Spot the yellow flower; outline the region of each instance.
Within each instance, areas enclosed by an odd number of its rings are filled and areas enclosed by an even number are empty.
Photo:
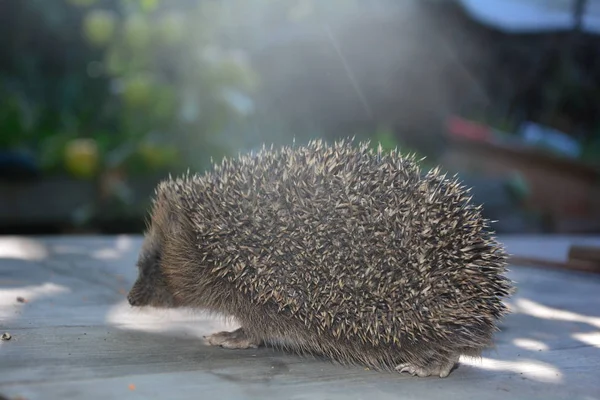
[[[96,142],[92,139],[83,139],[75,139],[68,142],[65,149],[64,160],[67,171],[73,175],[80,178],[92,178],[98,170],[99,164],[99,155]]]
[[[105,45],[111,40],[114,34],[117,21],[115,15],[112,11],[102,10],[91,10],[85,17],[83,23],[83,32],[85,37],[91,44],[98,45]]]

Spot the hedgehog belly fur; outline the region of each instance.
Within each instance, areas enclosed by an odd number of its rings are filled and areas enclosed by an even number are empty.
[[[244,337],[248,343],[277,345],[302,353],[320,354],[342,363],[359,364],[382,370],[397,370],[423,376],[434,374],[446,377],[460,355],[477,355],[492,343],[497,321],[508,312],[502,300],[512,292],[512,284],[505,276],[507,255],[477,205],[472,204],[468,193],[455,178],[448,178],[435,170],[423,175],[414,159],[395,152],[370,151],[368,144],[342,140],[331,145],[315,140],[305,147],[262,149],[259,153],[226,160],[205,175],[189,175],[160,183],[146,240],[154,240],[161,256],[157,266],[163,281],[178,305],[206,308],[236,317],[242,325],[235,338]],[[225,334],[211,339],[216,346],[231,343],[234,339]]]

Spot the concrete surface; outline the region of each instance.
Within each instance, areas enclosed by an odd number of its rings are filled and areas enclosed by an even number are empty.
[[[358,367],[341,367],[322,360],[303,358],[266,349],[235,351],[204,346],[199,339],[202,335],[225,328],[232,328],[221,321],[187,311],[167,312],[130,310],[124,296],[136,275],[134,265],[140,243],[140,237],[60,237],[40,238],[0,237],[0,333],[9,332],[12,339],[0,342],[0,393],[10,399],[244,399],[248,398],[329,399],[583,399],[600,399],[600,276],[513,266],[510,276],[517,281],[520,292],[509,302],[514,311],[504,322],[497,337],[497,348],[478,360],[462,360],[461,366],[445,379],[378,373]],[[511,253],[560,259],[565,257],[569,243],[600,243],[600,238],[528,237],[501,237]]]

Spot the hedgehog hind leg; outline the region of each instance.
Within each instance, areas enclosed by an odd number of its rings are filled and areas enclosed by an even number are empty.
[[[241,327],[233,331],[221,331],[204,337],[205,344],[230,349],[246,349],[259,347],[262,343],[260,341],[253,338]]]
[[[409,362],[400,364],[395,367],[395,370],[401,373],[408,373],[414,376],[424,377],[433,376],[438,376],[441,378],[447,377],[457,364],[459,360],[459,355],[456,354],[444,361],[431,362],[426,365],[419,365]]]

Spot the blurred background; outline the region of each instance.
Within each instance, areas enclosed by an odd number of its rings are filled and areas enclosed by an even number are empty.
[[[141,233],[155,183],[166,176],[189,170],[202,172],[215,160],[269,144],[304,143],[313,138],[333,139],[352,136],[425,157],[422,168],[440,165],[473,187],[473,194],[499,233],[600,233],[600,1],[594,0],[145,0],[5,0],[0,3],[0,234],[99,233]]]

